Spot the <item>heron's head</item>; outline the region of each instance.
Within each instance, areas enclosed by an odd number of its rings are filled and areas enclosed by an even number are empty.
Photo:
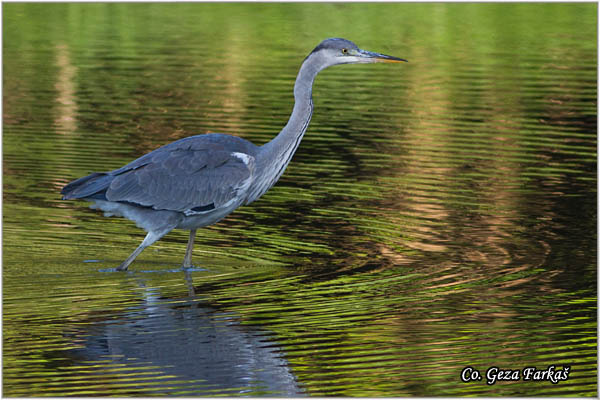
[[[360,49],[356,44],[348,40],[340,38],[330,38],[323,41],[311,52],[307,58],[318,57],[321,63],[323,68],[338,64],[361,63],[368,63],[385,62],[390,63],[407,62],[407,60],[374,52],[372,52]]]

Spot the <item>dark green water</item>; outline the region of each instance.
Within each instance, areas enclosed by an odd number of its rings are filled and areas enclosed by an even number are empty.
[[[3,396],[295,396],[595,396],[597,392],[597,5],[591,4],[3,4]],[[145,233],[128,220],[104,217],[83,202],[61,201],[59,191],[68,181],[92,172],[114,169],[159,146],[179,138],[205,132],[233,133],[262,145],[283,127],[291,110],[293,82],[301,61],[324,37],[347,37],[363,48],[409,59],[406,65],[343,65],[325,70],[315,81],[313,122],[284,176],[263,198],[216,225],[199,231],[194,258],[205,270],[183,273],[180,269],[188,232],[174,231],[141,254],[128,273],[106,272],[120,263],[141,241]],[[514,370],[570,367],[568,379],[560,382],[518,380],[487,385],[485,374],[490,366]],[[469,365],[485,375],[481,381],[461,383],[461,371]]]

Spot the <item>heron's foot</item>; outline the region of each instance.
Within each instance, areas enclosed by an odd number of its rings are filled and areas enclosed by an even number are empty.
[[[116,271],[127,271],[129,264],[127,264],[123,263],[119,265],[116,269]]]
[[[188,264],[184,263],[181,268],[182,271],[187,272],[206,271],[207,269],[196,265],[190,264],[192,263]]]
[[[182,270],[191,270],[197,268],[196,266],[195,266],[191,263],[185,263],[185,261],[182,265]]]

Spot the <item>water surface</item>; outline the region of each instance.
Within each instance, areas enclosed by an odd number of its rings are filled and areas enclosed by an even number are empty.
[[[5,396],[240,396],[595,396],[597,392],[597,125],[596,4],[34,4],[3,5],[3,392]],[[282,129],[292,108],[292,84],[301,61],[322,39],[333,36],[349,38],[363,48],[409,59],[406,65],[345,65],[327,69],[315,80],[313,121],[295,157],[278,184],[261,199],[198,233],[193,261],[201,268],[185,273],[180,270],[188,232],[174,231],[145,251],[126,273],[111,272],[142,240],[144,233],[127,220],[104,217],[81,202],[60,200],[60,189],[69,181],[94,171],[111,170],[177,138],[208,132],[233,133],[261,145]],[[560,382],[460,382],[461,371],[469,365],[484,373],[490,367],[544,369],[570,367],[568,380]]]

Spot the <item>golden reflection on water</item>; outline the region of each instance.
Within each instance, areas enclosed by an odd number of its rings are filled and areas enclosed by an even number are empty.
[[[58,93],[56,100],[58,107],[58,114],[55,123],[58,128],[57,133],[62,134],[75,132],[77,128],[76,123],[76,119],[77,107],[75,93],[75,86],[73,80],[77,71],[76,67],[71,64],[68,47],[65,43],[56,45],[56,63],[59,69],[57,76],[57,80],[55,87]]]

